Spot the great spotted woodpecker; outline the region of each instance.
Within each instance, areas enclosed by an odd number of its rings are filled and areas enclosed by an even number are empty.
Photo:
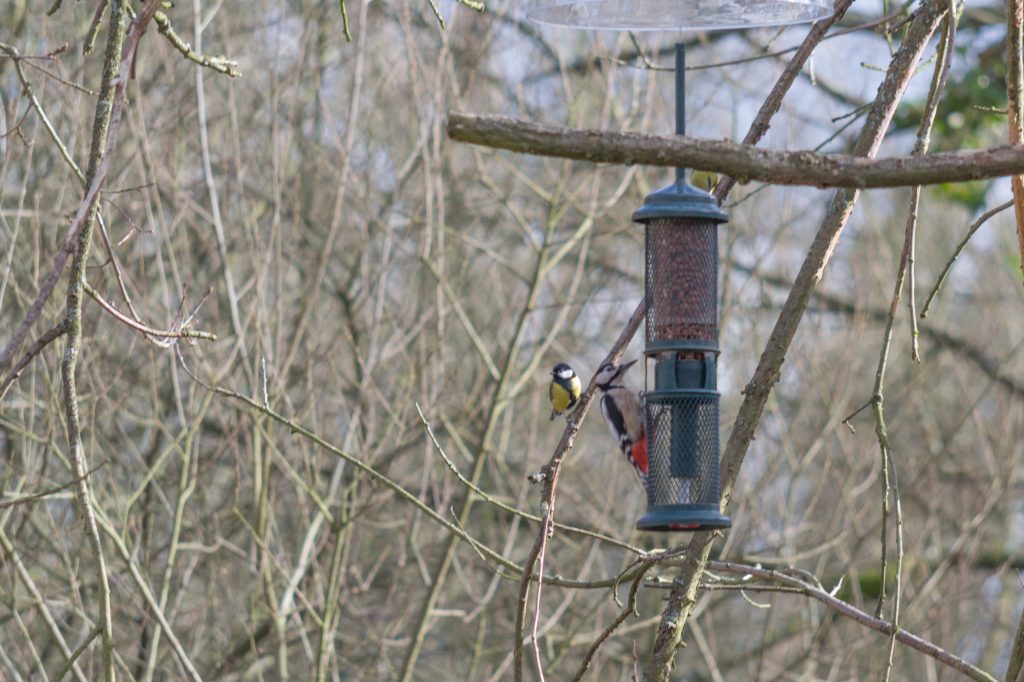
[[[648,473],[648,457],[644,409],[638,394],[622,385],[622,376],[637,360],[620,365],[608,362],[599,369],[596,378],[596,384],[601,393],[601,408],[604,417],[621,450],[640,476],[643,481]]]

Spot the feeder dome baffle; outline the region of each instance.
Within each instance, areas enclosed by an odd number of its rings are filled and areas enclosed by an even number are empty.
[[[830,15],[834,9],[828,0],[531,0],[526,15],[534,21],[582,29],[627,30],[632,31],[733,29],[790,24],[816,21]]]

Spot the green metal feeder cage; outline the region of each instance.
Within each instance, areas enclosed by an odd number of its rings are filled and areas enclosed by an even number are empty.
[[[647,196],[643,206],[633,214],[633,220],[645,226],[646,365],[654,364],[654,390],[646,392],[645,401],[649,469],[646,481],[648,504],[646,513],[637,521],[637,529],[655,531],[699,530],[731,527],[731,519],[720,512],[719,468],[719,394],[717,390],[718,326],[718,225],[729,219],[714,196],[687,183],[685,169],[677,169],[675,183]],[[685,47],[676,45],[676,132],[685,133]]]
[[[692,186],[680,177],[674,185],[651,194],[632,218],[645,226],[646,276],[646,356],[654,365],[654,390],[645,393],[649,470],[646,480],[648,506],[646,514],[637,522],[637,529],[657,531],[689,530],[730,527],[732,521],[720,512],[719,475],[719,398],[717,387],[718,328],[717,299],[718,252],[718,225],[728,219],[713,196]]]

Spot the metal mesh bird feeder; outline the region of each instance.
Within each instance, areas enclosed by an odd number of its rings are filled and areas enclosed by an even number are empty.
[[[717,322],[717,225],[727,218],[708,195],[683,182],[661,191],[634,215],[634,220],[645,224],[646,276],[646,357],[654,362],[654,390],[646,393],[646,408],[649,466],[647,480],[648,512],[638,523],[638,529],[667,530],[730,526],[730,520],[719,513],[719,395],[717,388],[718,327]]]
[[[647,512],[637,523],[637,529],[657,531],[691,530],[730,527],[732,521],[721,513],[719,483],[719,394],[717,390],[718,322],[717,308],[718,224],[728,221],[714,196],[687,183],[685,169],[677,169],[675,183],[649,195],[632,219],[645,226],[646,276],[646,358],[654,363],[654,390],[646,393],[646,426],[648,453]],[[531,0],[526,14],[535,21],[579,28],[621,30],[701,30],[775,25],[815,21],[832,12],[829,0]],[[676,47],[676,133],[685,134],[685,49],[681,42]]]
[[[728,220],[714,196],[687,183],[684,169],[677,169],[675,183],[649,195],[632,219],[645,227],[646,358],[654,364],[654,390],[645,393],[649,470],[646,480],[648,510],[637,523],[638,529],[664,531],[730,527],[732,521],[720,512],[719,473],[719,398],[717,387],[718,327],[718,225]],[[684,89],[685,53],[681,43],[676,50],[676,125],[679,135],[685,131]]]

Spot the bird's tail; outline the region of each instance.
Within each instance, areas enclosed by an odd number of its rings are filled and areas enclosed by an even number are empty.
[[[549,421],[554,420],[557,415],[558,417],[558,412],[554,410],[552,410],[549,420]]]

